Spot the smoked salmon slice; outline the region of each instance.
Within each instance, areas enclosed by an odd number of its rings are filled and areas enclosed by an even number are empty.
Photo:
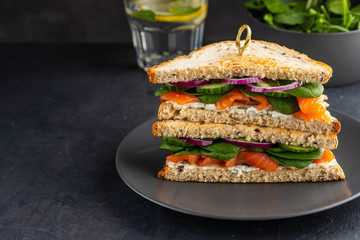
[[[254,97],[249,97],[252,99],[258,102],[259,103],[256,107],[256,109],[260,111],[261,110],[263,110],[269,106],[270,104],[267,99],[264,95],[260,96]]]
[[[239,153],[239,158],[244,161],[244,163],[248,164],[266,171],[274,172],[278,169],[279,165],[276,161],[272,160],[269,156],[264,153],[260,152],[245,151]]]
[[[164,94],[160,95],[159,101],[162,103],[167,101],[171,101],[175,102],[180,105],[182,105],[195,102],[200,102],[200,99],[197,97],[193,95],[187,94],[180,91],[169,91]]]
[[[231,91],[224,97],[216,102],[215,101],[215,105],[219,111],[225,109],[230,106],[236,101],[236,103],[237,105],[242,103],[243,104],[247,104],[250,102],[250,98],[241,92],[239,89],[236,88]]]
[[[324,101],[328,100],[326,95],[323,95],[317,98],[305,98],[297,97],[298,104],[301,111],[294,113],[293,115],[301,118],[305,120],[305,121],[309,121],[312,119],[317,119],[321,121],[325,121],[329,123],[331,122],[331,118],[330,114],[326,111],[326,108],[330,105]]]
[[[320,159],[316,159],[312,162],[318,164],[331,162],[335,157],[335,155],[328,149],[324,149],[322,157]]]

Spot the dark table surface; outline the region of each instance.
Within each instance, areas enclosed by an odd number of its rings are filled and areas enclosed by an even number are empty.
[[[329,210],[306,216],[270,221],[227,221],[191,216],[161,207],[141,197],[127,187],[117,174],[115,166],[115,156],[118,145],[127,133],[146,120],[156,115],[159,100],[152,95],[156,87],[148,83],[145,73],[137,67],[132,46],[111,44],[2,44],[0,46],[0,132],[0,239],[204,239],[360,239],[360,198]],[[360,83],[355,85],[325,89],[331,106],[360,120]]]

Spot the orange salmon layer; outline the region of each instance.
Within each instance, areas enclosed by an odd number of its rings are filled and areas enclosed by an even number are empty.
[[[323,95],[317,98],[306,98],[296,97],[299,105],[300,111],[292,114],[294,116],[301,118],[306,121],[314,119],[331,123],[331,118],[330,114],[325,109],[330,105],[324,101],[328,99],[326,95]],[[257,110],[263,110],[270,105],[266,97],[265,96],[251,97],[246,95],[242,93],[239,89],[235,88],[235,89],[229,92],[226,96],[214,103],[218,110],[223,110],[231,106],[235,106],[250,105],[254,103],[257,104],[256,107]],[[197,102],[201,102],[199,98],[193,95],[187,94],[180,91],[170,91],[166,93],[161,95],[159,99],[160,103],[171,101],[175,102],[180,105]]]
[[[177,163],[185,161],[189,164],[195,164],[202,167],[213,166],[225,168],[229,168],[238,165],[243,164],[247,164],[258,168],[265,171],[273,172],[277,171],[280,164],[270,158],[267,154],[259,152],[247,151],[241,151],[234,158],[227,160],[219,160],[208,157],[204,155],[197,154],[193,154],[171,155],[166,157],[166,163],[172,162],[173,163]],[[313,163],[317,164],[321,164],[331,162],[335,157],[333,153],[329,150],[325,149],[321,158],[313,161]]]
[[[328,100],[326,95],[323,95],[317,98],[306,98],[296,97],[299,105],[300,111],[293,114],[293,115],[301,118],[306,121],[310,121],[312,119],[316,119],[322,121],[328,122],[329,123],[331,122],[331,118],[330,114],[326,110],[326,108],[330,105],[324,101]]]

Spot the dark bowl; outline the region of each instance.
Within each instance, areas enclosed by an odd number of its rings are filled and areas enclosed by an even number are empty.
[[[325,34],[315,33],[305,33],[274,28],[259,21],[249,13],[249,23],[252,30],[253,39],[269,41],[277,43],[305,54],[314,60],[321,61],[329,65],[333,68],[333,76],[325,86],[339,86],[351,84],[360,81],[360,30],[338,33],[329,33]]]

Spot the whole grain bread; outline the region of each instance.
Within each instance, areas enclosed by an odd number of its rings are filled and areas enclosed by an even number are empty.
[[[296,116],[288,115],[285,117],[280,114],[272,114],[268,112],[263,114],[255,114],[250,111],[245,111],[247,107],[239,106],[232,106],[220,111],[211,108],[211,105],[202,103],[196,103],[199,107],[193,107],[189,104],[183,105],[179,105],[171,101],[161,103],[158,113],[158,118],[161,120],[182,120],[186,121],[207,123],[236,124],[248,124],[257,125],[263,127],[271,127],[282,128],[314,133],[331,134],[337,134],[340,130],[341,125],[340,125],[339,121],[333,118],[331,123],[323,122],[315,119],[308,122]]]
[[[186,163],[184,164],[179,164],[175,167],[173,166],[165,165],[162,170],[158,174],[158,178],[183,182],[187,181],[204,182],[221,182],[244,183],[263,183],[286,182],[305,182],[310,181],[314,182],[340,180],[345,179],[344,173],[340,166],[336,163],[327,167],[311,168],[298,169],[286,168],[272,172],[260,170],[245,172],[234,171],[223,168],[185,168]]]
[[[232,138],[234,139],[242,137],[249,141],[254,140],[291,145],[297,145],[305,147],[312,147],[330,149],[336,149],[338,142],[336,134],[321,134],[271,127],[262,127],[254,125],[237,125],[225,124],[209,123],[193,122],[178,120],[164,120],[153,123],[152,130],[154,136],[201,138],[199,139],[207,138]]]
[[[186,56],[181,56],[148,69],[147,72],[151,83],[162,83],[186,81],[191,81],[195,79],[218,79],[236,77],[252,76],[265,77],[269,79],[274,79],[297,80],[305,82],[315,82],[326,83],[332,75],[332,68],[324,63],[317,61],[311,59],[305,55],[277,44],[263,41],[252,40],[251,43],[245,50],[241,56],[238,55],[238,50],[234,41],[225,41],[211,44],[192,52]]]

